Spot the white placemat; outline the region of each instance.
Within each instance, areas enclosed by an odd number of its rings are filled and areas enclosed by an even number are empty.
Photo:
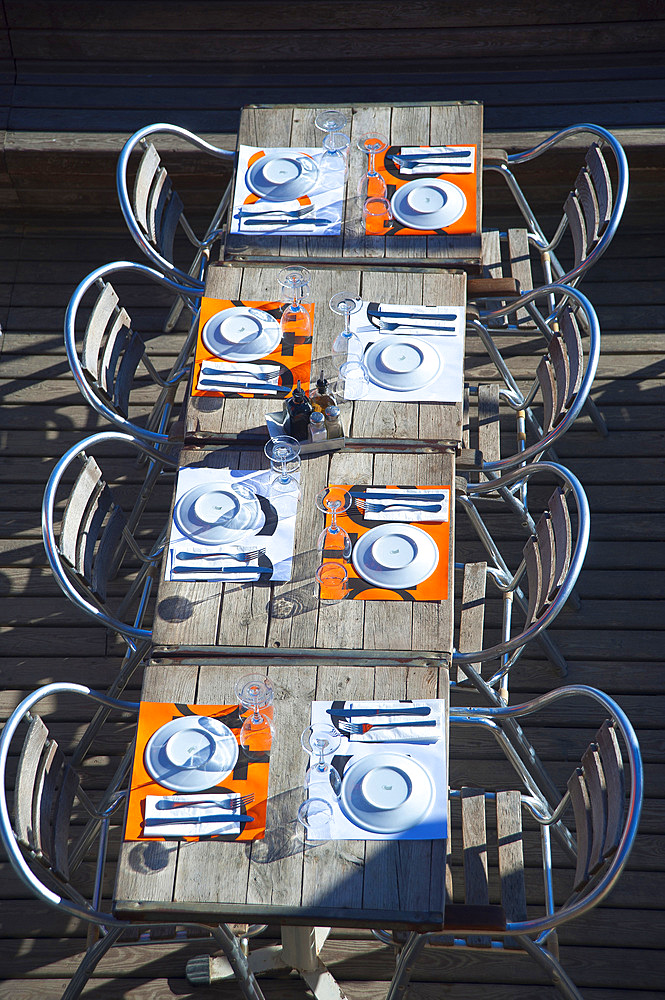
[[[432,779],[435,791],[431,805],[424,817],[416,826],[398,833],[374,833],[357,825],[344,814],[331,790],[329,801],[333,809],[333,815],[327,831],[328,839],[382,840],[415,840],[444,839],[447,835],[447,813],[448,785],[444,723],[445,704],[441,699],[405,701],[349,701],[344,703],[344,708],[367,709],[419,706],[430,706],[432,718],[437,719],[437,726],[427,729],[400,726],[399,734],[388,729],[377,729],[351,739],[343,737],[335,759],[348,758],[344,771],[357,759],[381,751],[408,755],[423,766]],[[331,724],[331,717],[327,712],[335,703],[328,701],[312,702],[311,723]],[[381,722],[406,721],[400,716],[386,716],[373,719],[368,716],[353,721]],[[312,755],[312,762],[318,758]]]
[[[238,151],[238,163],[230,232],[234,234],[253,235],[340,235],[346,174],[344,170],[326,171],[321,163],[326,151],[316,147],[298,147],[295,151],[310,155],[320,170],[316,186],[304,195],[312,204],[312,211],[289,221],[277,220],[272,223],[266,220],[266,226],[244,223],[248,219],[258,219],[262,212],[296,212],[305,206],[297,199],[278,202],[262,198],[258,201],[246,204],[247,198],[253,194],[246,182],[248,162],[255,153],[293,153],[294,149],[286,147],[257,147],[241,144]],[[329,225],[324,225],[306,221],[309,215],[319,219],[330,219]]]
[[[176,492],[175,505],[190,490],[202,484],[223,487],[241,483],[250,484],[267,502],[262,505],[267,512],[266,523],[236,540],[216,546],[198,543],[181,530],[175,518],[172,522],[165,576],[165,580],[222,580],[229,583],[268,581],[287,581],[291,578],[293,559],[295,524],[299,493],[277,493],[271,489],[272,472],[268,471],[257,471],[186,467],[179,470]],[[235,559],[211,558],[210,552],[235,551],[237,546],[246,552],[265,548],[265,555],[273,565],[273,573],[259,575],[249,570],[245,573],[220,573],[221,566],[239,567],[243,564]],[[200,563],[195,560],[178,561],[177,552],[194,552],[202,555]],[[191,571],[173,573],[174,566],[193,567]],[[300,472],[293,474],[298,481]]]
[[[367,310],[368,302],[363,302],[362,308],[350,316],[350,327],[360,341],[360,357],[364,358],[369,347],[380,340],[399,337],[417,344],[420,335],[438,354],[442,363],[438,375],[432,382],[422,388],[406,390],[394,390],[380,386],[371,381],[366,389],[356,380],[347,380],[344,389],[345,399],[403,402],[413,401],[460,402],[463,396],[463,367],[466,312],[464,308],[444,306],[436,308],[437,313],[456,316],[454,320],[445,322],[447,327],[454,327],[454,333],[444,332],[437,329],[437,324],[427,326],[427,320],[418,316],[413,320],[404,318],[404,322],[410,324],[408,333],[404,333],[405,327],[383,332],[368,319]],[[381,303],[381,310],[387,312],[422,312],[422,307],[395,304]],[[358,358],[350,346],[349,357]]]

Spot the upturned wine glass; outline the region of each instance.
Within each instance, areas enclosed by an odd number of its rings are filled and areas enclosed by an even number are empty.
[[[346,530],[337,524],[337,515],[348,510],[352,501],[349,493],[340,487],[329,486],[318,494],[315,499],[316,507],[326,514],[331,514],[331,523],[323,529],[318,538],[317,549],[332,558],[349,558],[352,550],[351,540]]]
[[[360,310],[362,306],[362,299],[350,292],[342,291],[332,296],[329,302],[330,309],[337,315],[344,316],[344,329],[336,336],[332,346],[332,354],[338,357],[338,364],[340,355],[347,356],[349,352],[349,347],[355,344],[356,348],[361,349],[360,339],[350,330],[350,316]]]
[[[330,797],[331,790],[335,797],[339,796],[341,788],[341,778],[338,771],[332,766],[330,762],[341,743],[341,734],[331,724],[316,723],[309,727],[302,733],[301,742],[304,750],[312,756],[316,756],[316,760],[311,762],[305,777],[305,787],[311,795],[325,799]]]
[[[264,446],[264,453],[270,462],[271,469],[275,476],[271,484],[272,488],[282,492],[290,492],[298,489],[298,484],[292,473],[296,472],[300,466],[300,442],[294,437],[287,435],[280,435],[271,438]]]
[[[238,702],[242,709],[246,710],[251,709],[250,714],[244,719],[240,732],[239,741],[241,746],[250,751],[268,751],[271,747],[274,728],[272,721],[264,711],[272,706],[274,698],[274,690],[268,678],[260,674],[249,674],[243,676],[237,683],[235,689]]]
[[[280,324],[282,334],[289,332],[304,336],[308,336],[311,332],[311,322],[309,314],[302,304],[304,293],[309,286],[311,276],[307,268],[297,265],[292,265],[281,269],[278,275],[278,282],[284,290],[288,303],[282,313]]]
[[[359,184],[358,193],[363,205],[368,198],[376,197],[387,198],[387,186],[385,180],[376,169],[375,162],[375,155],[388,149],[389,141],[386,136],[377,132],[371,132],[363,135],[359,138],[357,145],[360,150],[368,154],[368,167]]]

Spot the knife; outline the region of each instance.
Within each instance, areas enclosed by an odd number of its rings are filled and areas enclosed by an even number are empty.
[[[469,158],[472,154],[472,150],[453,150],[440,152],[423,150],[421,153],[410,153],[388,154],[388,158],[396,162],[400,160],[442,159],[464,159]]]
[[[365,491],[347,491],[351,497],[368,498],[374,501],[381,501],[385,498],[389,498],[414,500],[444,500],[448,494],[442,493],[431,493],[424,491],[392,491],[376,490],[368,487]]]
[[[176,566],[172,567],[172,573],[195,573],[200,570],[207,573],[224,574],[255,574],[264,575],[271,574],[275,571],[273,567],[253,566],[246,565],[238,566],[225,566],[221,567],[207,566]]]
[[[229,558],[241,562],[247,562],[252,559],[257,558],[266,552],[265,548],[252,551],[233,553],[221,552],[206,552],[180,551],[176,553],[176,559],[185,560],[215,558]]]
[[[221,379],[199,378],[197,384],[197,388],[211,388],[232,389],[246,391],[262,391],[270,393],[287,393],[291,392],[291,388],[285,386],[273,385],[265,382],[247,383],[232,381],[228,381]]]
[[[144,823],[144,827],[171,824],[197,824],[215,822],[227,822],[239,821],[250,822],[254,821],[254,817],[243,813],[219,813],[219,814],[191,817],[185,817],[181,816],[173,817],[150,817],[145,819]]]
[[[400,318],[421,319],[424,321],[433,321],[437,322],[446,321],[454,321],[458,318],[456,314],[428,313],[414,313],[406,311],[399,311],[376,309],[368,307],[367,314],[378,318],[386,318],[395,317]]]
[[[327,713],[333,717],[361,717],[384,716],[400,715],[409,716],[425,716],[431,714],[431,708],[428,706],[415,706],[411,708],[376,708],[362,709],[358,708],[344,709],[326,709]]]
[[[274,218],[243,218],[240,223],[244,226],[248,226],[269,225],[280,228],[285,226],[306,225],[322,225],[329,226],[339,221],[339,219],[315,218],[285,218],[284,221]]]

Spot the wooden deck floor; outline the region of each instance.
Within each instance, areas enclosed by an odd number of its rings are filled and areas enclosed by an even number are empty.
[[[646,766],[646,796],[640,835],[626,871],[608,903],[561,933],[562,961],[589,1000],[654,1000],[665,997],[665,682],[662,605],[665,558],[662,524],[665,507],[665,308],[662,278],[665,256],[662,240],[638,196],[629,206],[620,235],[584,287],[599,311],[603,335],[602,357],[593,395],[608,423],[611,436],[601,440],[584,420],[580,421],[559,447],[560,458],[582,479],[592,507],[592,539],[579,586],[581,610],[564,612],[553,630],[570,663],[570,681],[597,685],[616,697],[636,724]],[[62,342],[62,314],[75,283],[96,266],[111,259],[137,258],[137,250],[117,223],[106,219],[93,229],[88,217],[32,221],[0,230],[0,321],[5,332],[0,359],[2,462],[0,466],[0,609],[0,709],[3,719],[25,692],[53,679],[83,680],[102,687],[110,682],[117,661],[104,634],[71,609],[50,578],[40,536],[40,504],[44,485],[55,458],[76,440],[100,425],[81,400],[69,375]],[[0,1000],[59,997],[84,945],[83,929],[33,901],[0,858]],[[536,1000],[553,994],[531,962],[471,962],[439,951],[419,964],[409,995],[414,1000],[470,1000],[490,989],[497,1000]],[[102,962],[84,995],[90,998],[146,998],[240,996],[234,983],[217,990],[190,987],[184,977],[185,959],[203,950],[195,944],[182,947],[127,948]],[[390,952],[366,933],[335,932],[323,954],[351,1000],[383,998],[392,967]],[[513,700],[546,690],[557,682],[536,656],[524,660],[511,681]],[[585,722],[571,717],[568,728],[551,731],[551,760],[566,763],[570,740]],[[274,978],[264,983],[267,997],[294,998],[307,995],[302,982]],[[64,740],[74,741],[79,723],[74,714],[58,717]],[[101,781],[111,758],[101,750],[97,763]],[[458,759],[450,764],[455,782],[467,777]],[[128,695],[138,695],[138,679]]]

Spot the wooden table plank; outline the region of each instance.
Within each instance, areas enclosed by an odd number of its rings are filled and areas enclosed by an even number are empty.
[[[316,261],[334,266],[402,266],[406,265],[462,267],[470,273],[480,274],[482,262],[481,244],[483,108],[479,102],[465,101],[427,105],[379,104],[368,106],[338,105],[351,118],[345,130],[351,138],[342,237],[304,237],[252,236],[245,233],[228,235],[224,252],[226,259],[249,263],[267,261],[277,255],[282,259]],[[368,237],[364,235],[358,184],[367,166],[367,156],[357,148],[357,141],[364,134],[374,130],[387,136],[391,145],[446,144],[476,144],[478,157],[477,184],[477,226],[475,234],[440,236]],[[314,127],[314,119],[323,106],[249,106],[242,110],[237,143],[265,148],[281,146],[321,147],[322,134]]]
[[[442,270],[423,274],[376,270],[362,272],[358,269],[345,271],[311,268],[311,296],[315,306],[311,374],[314,383],[322,369],[328,378],[336,378],[338,361],[331,356],[332,342],[342,328],[343,320],[331,312],[328,303],[333,293],[346,290],[368,301],[465,307],[466,276],[463,272]],[[347,431],[347,447],[382,446],[396,451],[402,445],[411,451],[460,446],[462,421],[461,403],[429,403],[358,400],[354,402],[342,401],[342,412]],[[185,439],[197,443],[238,440],[262,445],[268,437],[264,414],[282,409],[282,400],[275,398],[225,399],[217,396],[190,396],[185,411]],[[275,268],[223,266],[210,269],[205,292],[211,298],[251,301],[271,301],[281,296]]]
[[[451,452],[429,455],[344,452],[304,457],[301,472],[302,493],[296,517],[293,580],[281,584],[179,581],[160,581],[153,630],[154,645],[167,655],[180,647],[217,647],[219,651],[246,650],[259,659],[279,651],[316,650],[325,651],[356,650],[358,661],[378,661],[381,649],[405,662],[420,658],[423,653],[442,657],[445,662],[452,648],[453,584],[453,552],[452,513],[455,489],[451,487],[451,520],[448,599],[440,602],[360,601],[319,602],[314,574],[321,560],[315,544],[323,525],[323,517],[314,504],[316,493],[328,483],[390,485],[454,486],[455,457]],[[195,449],[181,452],[180,466],[198,465],[209,468],[262,468],[268,464],[262,453]]]
[[[309,725],[311,700],[365,698],[441,697],[448,703],[448,672],[443,668],[318,666],[311,662],[298,667],[269,665],[267,669],[275,688],[275,736],[271,757],[266,837],[261,841],[237,843],[219,841],[123,843],[114,897],[117,913],[147,920],[157,912],[196,919],[351,926],[391,926],[405,929],[417,923],[439,928],[445,899],[442,879],[446,841],[348,841],[306,842],[295,817],[305,794],[302,784],[308,760],[300,745],[300,734]],[[153,664],[146,669],[143,700],[180,701],[197,704],[232,703],[235,680],[247,669],[232,663],[210,667],[189,664],[167,668]]]

